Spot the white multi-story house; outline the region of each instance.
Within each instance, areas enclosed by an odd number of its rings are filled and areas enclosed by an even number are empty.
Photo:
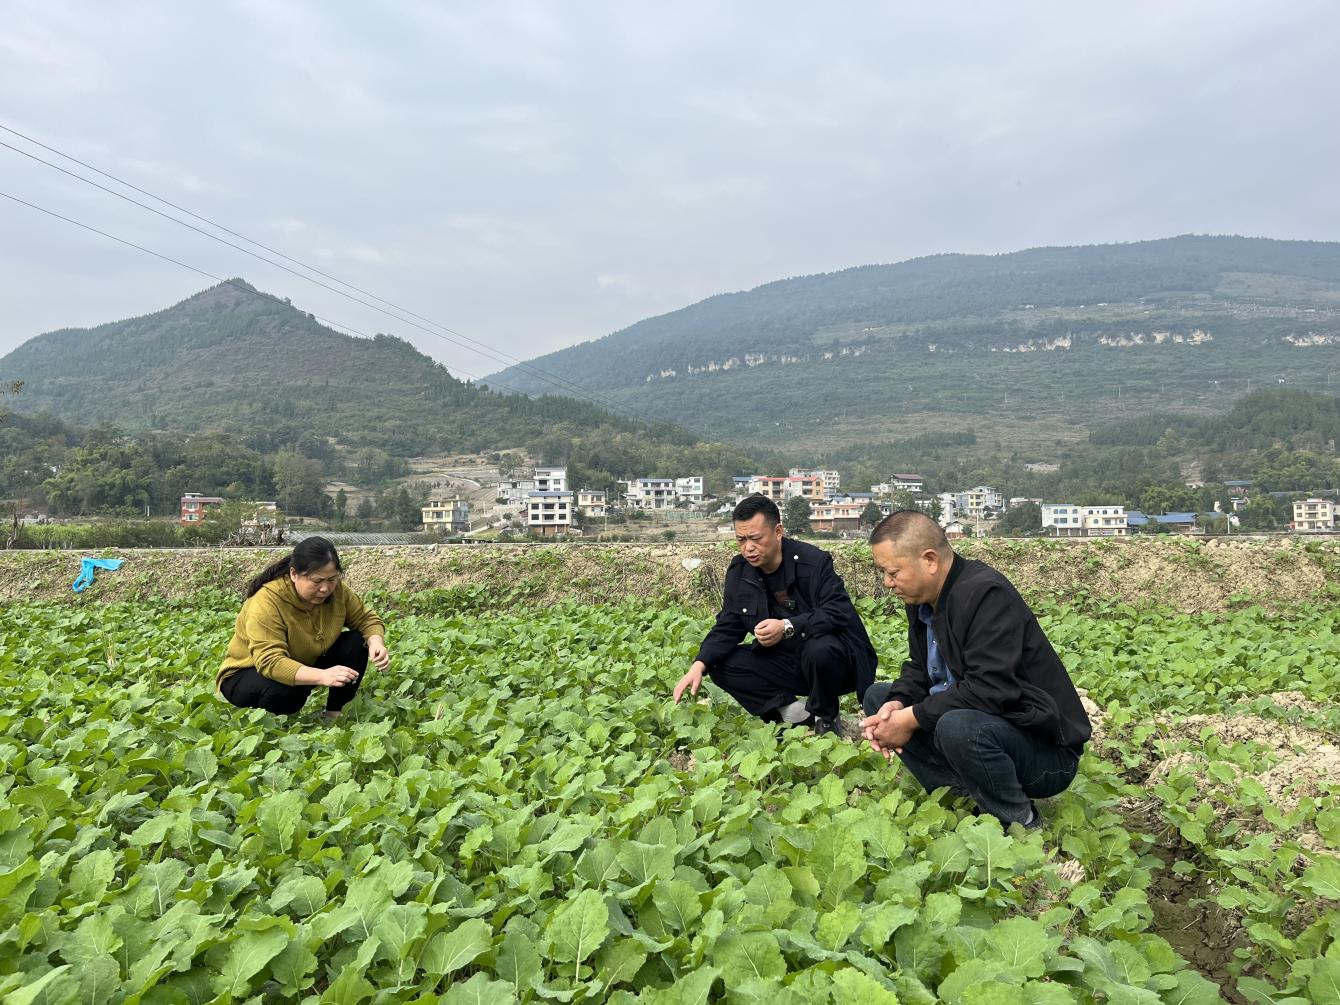
[[[422,520],[425,530],[444,529],[459,533],[469,532],[470,526],[470,504],[458,497],[451,499],[430,499],[421,510]]]
[[[1100,505],[1081,508],[1081,516],[1086,536],[1094,537],[1127,536],[1129,532],[1125,507],[1116,505]]]
[[[848,498],[827,500],[813,505],[810,518],[812,528],[816,531],[855,531],[860,529],[860,520],[865,507],[871,500],[857,500]]]
[[[702,476],[687,476],[674,479],[676,497],[680,500],[695,503],[702,502],[704,494],[704,480]]]
[[[551,536],[556,534],[569,532],[572,524],[572,514],[573,492],[564,490],[534,491],[527,495],[527,526],[530,533],[542,536]]]
[[[960,514],[969,518],[975,518],[981,516],[987,510],[1000,511],[1003,507],[1003,498],[1000,492],[988,486],[980,485],[969,489],[965,492],[957,493],[956,503]]]
[[[1318,498],[1308,498],[1293,501],[1293,530],[1303,532],[1328,532],[1335,529],[1335,502]]]
[[[924,479],[921,475],[913,473],[895,473],[890,476],[889,483],[892,491],[905,491],[916,494],[923,492]]]
[[[673,508],[676,500],[675,480],[671,478],[637,478],[626,481],[625,501],[630,508],[657,510]]]
[[[936,497],[940,505],[940,513],[939,522],[942,528],[947,528],[958,521],[960,517],[957,494],[949,492],[941,492]]]
[[[504,479],[499,482],[497,493],[497,498],[500,502],[510,505],[524,505],[528,494],[536,489],[535,479]]]
[[[576,505],[586,519],[602,519],[606,517],[608,511],[606,491],[602,490],[578,490],[576,496]]]
[[[1052,531],[1056,537],[1085,537],[1084,521],[1080,506],[1070,504],[1042,504],[1041,509],[1041,524],[1044,531]]]
[[[568,491],[566,467],[540,467],[534,468],[534,490],[542,492],[559,491]]]

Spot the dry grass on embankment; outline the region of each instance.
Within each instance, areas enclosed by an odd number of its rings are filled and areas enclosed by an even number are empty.
[[[1158,605],[1189,612],[1225,610],[1251,602],[1283,611],[1297,604],[1322,601],[1340,592],[1340,542],[1294,539],[1192,539],[1159,537],[1122,540],[960,542],[959,551],[1000,568],[1030,600],[1106,600]],[[343,551],[350,586],[359,591],[416,592],[433,589],[470,591],[477,605],[549,604],[563,600],[605,604],[629,598],[710,607],[717,601],[723,572],[732,552],[726,544],[608,545],[534,544],[348,548]],[[92,603],[153,598],[183,599],[208,589],[239,593],[246,580],[281,552],[250,549],[207,549],[188,551],[107,549],[96,554],[126,560],[117,572],[103,572],[83,595],[71,591],[82,555],[74,551],[0,552],[0,605],[36,600]],[[866,545],[818,541],[834,552],[837,566],[855,597],[881,594]]]

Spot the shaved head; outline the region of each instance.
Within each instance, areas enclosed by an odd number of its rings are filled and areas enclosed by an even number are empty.
[[[882,543],[889,543],[897,554],[917,555],[929,550],[934,551],[945,559],[952,553],[952,549],[942,528],[932,519],[920,510],[900,510],[884,518],[872,531],[869,541],[872,547]]]

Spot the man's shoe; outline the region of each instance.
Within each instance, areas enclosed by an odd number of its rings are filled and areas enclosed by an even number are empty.
[[[812,716],[811,729],[815,736],[820,736],[831,734],[841,737],[842,733],[842,721],[839,715],[832,718],[817,716]]]
[[[1038,830],[1044,828],[1044,820],[1036,803],[1031,802],[1032,817],[1027,823],[1023,825],[1026,830]]]

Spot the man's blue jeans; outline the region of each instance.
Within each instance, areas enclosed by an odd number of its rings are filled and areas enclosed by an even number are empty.
[[[941,715],[932,734],[922,728],[914,732],[899,758],[928,792],[943,786],[973,799],[981,810],[998,818],[1004,825],[1027,820],[1032,810],[1031,798],[1051,797],[1065,790],[1075,778],[1080,754],[1069,748],[1055,746],[1021,730],[997,715],[966,709],[956,709]],[[876,683],[867,690],[863,703],[867,715],[875,715],[887,700],[892,683]]]

